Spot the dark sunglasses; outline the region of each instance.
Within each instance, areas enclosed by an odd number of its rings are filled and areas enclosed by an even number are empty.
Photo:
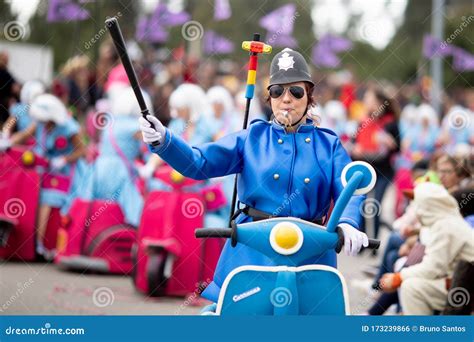
[[[273,85],[268,89],[270,97],[275,99],[278,98],[283,95],[286,89],[289,89],[289,91],[292,96],[297,99],[302,99],[305,94],[305,90],[303,87],[299,86],[291,86],[287,88],[286,88],[281,85]]]

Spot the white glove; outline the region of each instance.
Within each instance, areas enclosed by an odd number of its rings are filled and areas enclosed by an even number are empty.
[[[339,226],[343,232],[344,238],[344,250],[346,255],[354,256],[358,254],[361,250],[362,246],[367,247],[369,244],[368,238],[366,234],[360,231],[354,227],[346,223],[340,223]]]
[[[50,162],[50,167],[54,170],[61,170],[67,163],[66,159],[63,157],[54,157]]]
[[[154,164],[149,162],[144,165],[138,168],[138,173],[141,178],[145,179],[145,180],[150,178],[153,176],[155,169],[155,165],[152,165]]]
[[[2,137],[1,139],[0,137],[0,151],[4,151],[8,149],[12,144],[10,140]]]
[[[149,114],[146,119],[142,117],[139,118],[140,129],[142,133],[143,137],[143,141],[147,144],[151,144],[157,141],[161,144],[164,142],[166,131],[166,129],[160,121],[155,117]],[[154,129],[151,128],[150,121],[154,125]]]

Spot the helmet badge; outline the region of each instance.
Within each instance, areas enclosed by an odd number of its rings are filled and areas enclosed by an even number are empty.
[[[292,56],[287,52],[286,52],[282,54],[282,55],[278,60],[278,64],[279,70],[283,70],[282,69],[286,71],[289,69],[293,68],[295,62]]]

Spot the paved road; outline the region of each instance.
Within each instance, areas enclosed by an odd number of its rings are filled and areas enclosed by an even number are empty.
[[[55,265],[40,263],[0,262],[0,315],[10,314],[53,315],[180,315],[193,315],[199,313],[200,307],[189,303],[193,300],[182,298],[170,298],[150,299],[136,292],[129,277],[89,274],[72,273],[59,270]],[[345,277],[349,287],[351,310],[355,314],[363,312],[371,303],[365,294],[360,292],[351,286],[351,279],[361,278],[361,268],[370,264],[375,264],[376,260],[366,253],[360,256],[349,258],[342,254],[339,258],[339,268]]]

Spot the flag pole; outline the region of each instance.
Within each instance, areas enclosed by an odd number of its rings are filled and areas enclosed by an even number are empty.
[[[248,124],[249,113],[251,101],[254,96],[256,79],[256,75],[258,63],[258,54],[262,53],[267,54],[271,53],[272,47],[260,41],[260,33],[255,33],[253,37],[253,41],[244,41],[242,44],[242,49],[249,51],[249,56],[247,80],[246,91],[245,96],[247,100],[243,125],[244,130],[247,128]],[[231,210],[229,220],[229,227],[231,226],[231,222],[233,218],[236,204],[237,196],[237,188],[238,174],[236,174],[234,181],[234,186],[231,205]]]

